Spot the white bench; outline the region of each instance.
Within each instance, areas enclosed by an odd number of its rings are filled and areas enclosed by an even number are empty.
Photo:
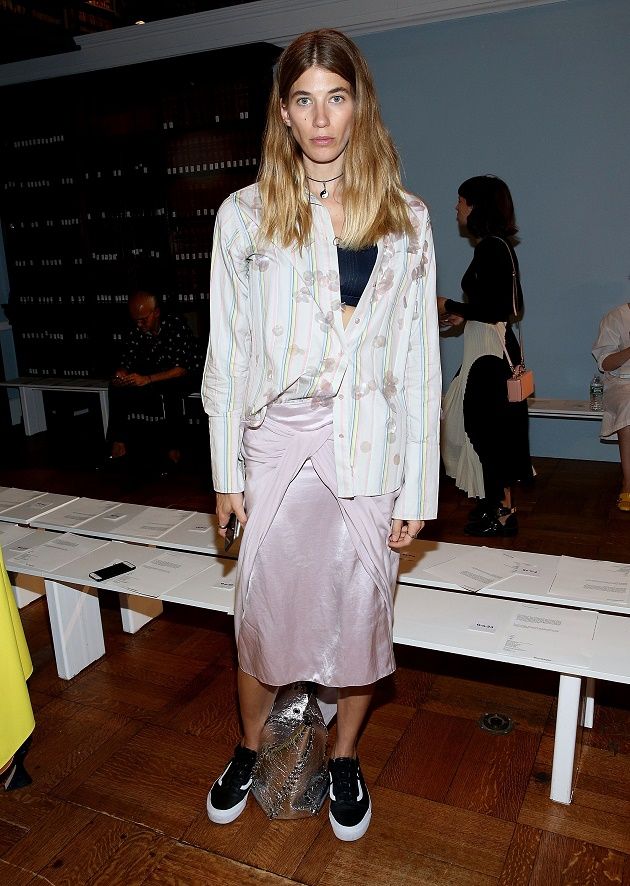
[[[394,641],[461,654],[512,662],[555,671],[561,676],[557,728],[564,737],[556,743],[551,799],[570,803],[576,729],[579,722],[592,727],[594,704],[594,677],[630,683],[630,607],[552,596],[544,579],[517,575],[473,595],[451,582],[438,580],[426,568],[471,550],[471,546],[419,541],[402,556],[395,610]],[[179,524],[151,540],[141,534],[138,527],[155,525],[155,511],[173,516],[173,511],[118,503],[100,503],[87,499],[74,499],[32,518],[31,523],[62,531],[78,516],[96,513],[73,529],[75,534],[102,539],[102,546],[87,556],[70,562],[63,568],[29,570],[45,579],[60,675],[69,679],[105,652],[96,591],[98,584],[89,578],[88,573],[116,559],[128,559],[140,566],[158,553],[154,546],[186,552],[197,574],[164,593],[158,593],[146,586],[122,588],[116,581],[99,585],[120,592],[124,629],[133,632],[161,612],[163,600],[228,612],[232,612],[234,561],[218,556],[222,550],[214,516],[190,512]],[[587,668],[578,654],[574,663],[517,659],[487,650],[489,643],[460,630],[445,644],[437,638],[429,616],[432,611],[451,611],[453,618],[446,619],[443,629],[448,631],[468,609],[496,621],[510,616],[517,600],[543,604],[551,613],[555,607],[596,610],[604,625],[615,619],[624,646],[607,649],[617,662],[615,666],[597,662]],[[22,526],[6,530],[18,534],[18,548],[36,548],[56,533],[31,531]],[[542,574],[556,568],[558,557],[520,552],[523,557],[540,564]],[[585,710],[578,714],[582,676],[587,678]],[[24,563],[11,562],[12,544],[7,544],[8,566],[30,574]],[[0,511],[0,520],[20,512],[20,508]],[[606,652],[605,645],[595,650],[598,656]],[[27,501],[22,509],[36,508]]]
[[[602,420],[602,412],[592,410],[588,400],[577,400],[547,399],[530,397],[527,402],[529,415],[532,417],[553,418],[569,419]]]
[[[43,391],[61,391],[79,393],[93,393],[99,396],[104,435],[107,431],[109,418],[108,389],[108,379],[41,377],[18,377],[4,381],[0,381],[0,387],[13,388],[19,389],[25,433],[28,437],[47,430],[43,396]]]
[[[528,402],[528,410],[530,418],[558,419],[571,420],[602,421],[603,411],[591,410],[589,400],[548,399],[529,397]],[[607,438],[605,442],[617,442],[617,435],[614,434]]]
[[[513,600],[399,582],[395,600],[393,638],[396,643],[551,671],[559,673],[559,691],[550,798],[565,803],[571,802],[577,729],[580,722],[589,725],[581,698],[582,678],[601,679],[630,684],[630,618],[600,612],[587,656],[582,645],[564,657],[561,663],[518,651],[510,653],[502,640],[522,604]],[[156,557],[156,548],[110,541],[87,554],[50,570],[25,563],[13,554],[11,545],[7,545],[6,560],[8,568],[42,576],[45,580],[55,652],[60,676],[70,678],[105,653],[103,634],[96,588],[101,585],[129,597],[129,590],[151,602],[155,599],[232,613],[234,602],[234,577],[236,565],[233,560],[181,552],[178,561],[194,573],[166,591],[158,592],[154,582],[140,578],[143,565]],[[129,560],[138,566],[130,585],[123,586],[115,580],[97,583],[88,574],[118,559]],[[26,538],[32,552],[59,535],[46,530],[37,530]],[[575,610],[547,603],[538,610],[555,617],[575,615]],[[494,628],[491,632],[473,630],[470,625],[481,622]]]

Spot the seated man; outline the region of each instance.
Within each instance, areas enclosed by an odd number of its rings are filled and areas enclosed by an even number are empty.
[[[159,297],[155,293],[138,288],[130,295],[128,305],[130,317],[134,325],[124,341],[120,365],[113,375],[109,389],[110,418],[107,437],[110,450],[110,458],[117,459],[127,455],[130,438],[130,415],[147,414],[159,419],[160,432],[156,436],[157,427],[151,426],[152,439],[156,445],[156,455],[161,455],[158,449],[163,449],[171,463],[177,464],[181,457],[182,411],[182,395],[194,389],[201,364],[200,348],[185,320],[177,315],[162,315]]]

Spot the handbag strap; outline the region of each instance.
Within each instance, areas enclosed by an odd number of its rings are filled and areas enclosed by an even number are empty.
[[[505,244],[509,254],[512,267],[512,290],[513,312],[518,329],[518,334],[521,357],[521,365],[525,366],[525,357],[521,326],[518,316],[517,295],[517,273],[512,252],[506,240],[496,235],[491,235],[494,239],[498,239]],[[503,350],[509,365],[512,372],[514,372],[514,366],[511,360],[505,344],[505,337],[501,338],[499,331],[495,324],[494,328],[502,344]]]

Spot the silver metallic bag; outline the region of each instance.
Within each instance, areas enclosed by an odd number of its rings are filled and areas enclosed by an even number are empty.
[[[269,818],[293,819],[316,815],[320,810],[328,791],[329,779],[326,764],[326,746],[328,734],[314,691],[313,684],[301,682],[281,688],[263,730],[256,765],[254,770],[252,792]]]

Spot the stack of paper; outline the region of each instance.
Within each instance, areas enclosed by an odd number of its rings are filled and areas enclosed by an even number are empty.
[[[562,556],[557,573],[550,591],[555,596],[570,599],[613,604],[624,606],[628,605],[630,593],[630,565],[604,561],[594,561]]]

